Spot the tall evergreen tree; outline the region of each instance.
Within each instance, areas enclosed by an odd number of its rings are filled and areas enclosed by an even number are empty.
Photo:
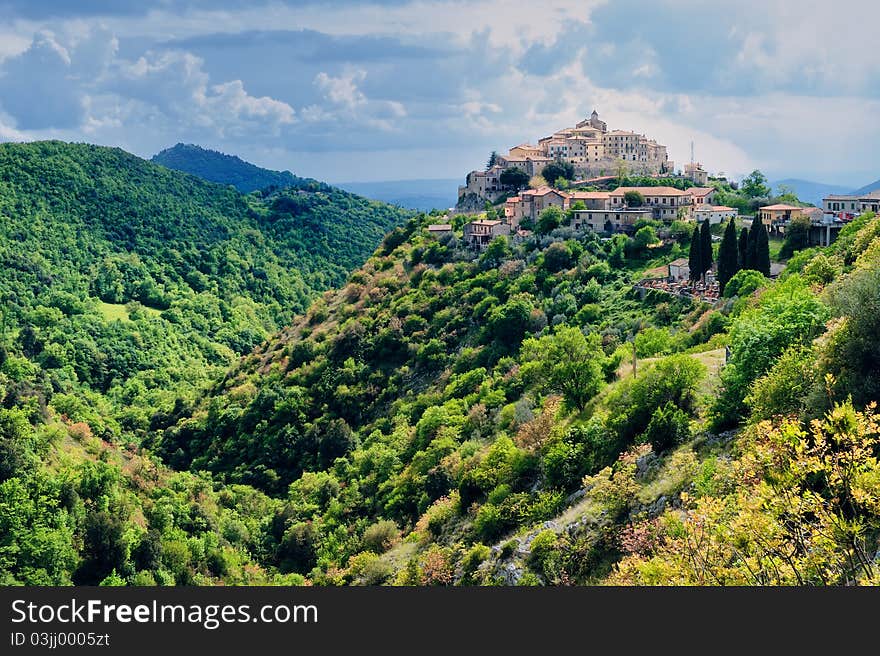
[[[738,242],[738,261],[739,269],[746,269],[747,254],[747,250],[749,238],[749,228],[743,227],[740,232]]]
[[[737,232],[734,219],[731,218],[726,228],[719,248],[717,277],[719,284],[720,291],[722,294],[727,283],[739,269],[739,258],[737,236]]]
[[[769,277],[771,265],[769,250],[769,237],[765,226],[761,220],[758,224],[755,242],[755,256],[754,269]]]
[[[710,226],[709,220],[707,218],[703,223],[700,230],[700,247],[701,269],[701,277],[710,271],[713,263],[713,251]]]
[[[701,249],[700,229],[696,226],[692,232],[688,262],[689,268],[689,277],[691,281],[697,280],[701,275],[702,260]]]
[[[756,270],[756,243],[759,226],[763,226],[763,224],[759,217],[756,216],[748,233],[748,240],[744,267],[745,269]]]
[[[491,153],[489,158],[487,162],[486,168],[487,170],[496,164],[498,156],[498,152],[493,150]]]

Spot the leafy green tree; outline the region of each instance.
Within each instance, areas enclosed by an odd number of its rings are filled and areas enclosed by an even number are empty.
[[[562,210],[554,205],[547,207],[540,213],[537,224],[537,231],[545,235],[561,225],[564,216]]]
[[[801,279],[792,277],[763,294],[758,306],[746,311],[735,320],[730,331],[730,358],[721,373],[723,388],[713,405],[716,428],[728,427],[741,420],[746,412],[745,399],[751,384],[769,370],[779,356],[789,347],[798,344],[807,344],[823,330],[830,313],[829,308],[813,295]],[[748,269],[737,274],[728,285],[728,293],[733,281],[739,276],[747,275]]]
[[[627,206],[632,208],[641,207],[644,203],[644,197],[639,191],[635,190],[629,190],[624,193],[624,200]]]
[[[491,168],[497,163],[498,155],[497,151],[493,150],[490,155],[486,165],[486,170]]]
[[[735,296],[739,296],[743,297],[751,294],[759,288],[765,287],[769,284],[769,280],[759,272],[751,269],[742,269],[732,276],[730,280],[726,284],[723,296],[729,298]]]
[[[540,379],[547,390],[562,394],[567,405],[571,408],[582,410],[586,404],[600,389],[604,380],[603,365],[606,357],[601,347],[601,338],[595,332],[586,337],[578,327],[564,326],[557,329],[555,333],[525,340],[522,345],[521,354],[526,377],[530,375]]]
[[[490,335],[502,343],[512,348],[518,347],[529,328],[531,314],[533,307],[532,303],[524,296],[517,296],[502,305],[496,306],[489,314],[488,328]]]
[[[809,235],[811,227],[810,217],[805,216],[797,216],[792,219],[786,228],[785,235],[785,239],[779,254],[780,259],[788,259],[796,252],[804,249],[809,246]]]
[[[572,266],[572,254],[567,244],[563,242],[555,242],[548,247],[544,252],[544,265],[547,270],[553,273],[557,273]]]
[[[725,287],[730,279],[736,274],[739,269],[739,262],[737,236],[737,232],[735,224],[735,220],[731,218],[726,228],[719,248],[717,276],[718,278],[720,292],[723,296]]]
[[[880,381],[877,374],[880,369],[880,348],[877,337],[880,333],[880,268],[860,268],[835,283],[829,291],[831,303],[835,313],[843,318],[843,323],[835,327],[830,336],[822,362],[823,372],[833,377],[833,390],[839,400],[844,400],[849,394],[857,405],[864,406],[870,402],[880,400]]]
[[[494,268],[498,266],[505,260],[510,257],[511,253],[507,237],[503,235],[499,235],[492,240],[487,246],[480,259],[488,266]]]
[[[504,170],[500,175],[500,181],[503,186],[512,188],[518,190],[528,186],[530,178],[528,174],[520,168],[516,167],[511,167]]]
[[[541,174],[548,184],[553,185],[560,179],[571,180],[574,178],[574,166],[570,163],[559,159],[543,167]]]
[[[656,410],[666,407],[668,403],[690,415],[695,409],[697,387],[706,373],[706,366],[689,355],[677,354],[662,359],[644,369],[634,378],[624,379],[609,396],[607,405],[611,410],[607,425],[618,435],[618,451],[622,451],[647,429]]]
[[[752,198],[763,197],[767,197],[771,194],[771,190],[767,183],[767,177],[757,169],[744,178],[740,187],[741,191],[747,196]]]
[[[636,231],[633,240],[634,249],[640,252],[645,250],[650,245],[658,243],[660,241],[655,230],[652,226],[643,226]]]

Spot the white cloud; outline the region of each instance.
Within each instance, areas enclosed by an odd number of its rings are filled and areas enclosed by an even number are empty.
[[[331,102],[351,108],[366,103],[366,97],[358,88],[357,84],[365,79],[367,73],[363,70],[354,70],[337,77],[330,76],[325,72],[319,72],[315,79],[315,84]]]

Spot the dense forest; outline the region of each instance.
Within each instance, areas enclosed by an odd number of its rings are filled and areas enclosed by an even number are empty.
[[[345,280],[349,270],[364,262],[387,231],[408,218],[406,213],[309,180],[286,190],[271,190],[244,196],[232,189],[158,166],[117,149],[56,142],[0,145],[0,403],[0,482],[4,488],[4,519],[0,521],[0,567],[6,580],[28,582],[84,580],[71,565],[62,574],[22,554],[47,539],[78,561],[103,484],[120,496],[119,481],[131,485],[131,474],[111,454],[130,459],[153,425],[293,317],[306,308],[316,294]],[[38,515],[56,506],[62,484],[69,500],[81,492],[88,510],[67,507],[64,521],[56,517],[43,527],[29,526],[31,509]],[[36,543],[21,544],[17,531],[25,525],[36,531]],[[95,488],[86,494],[80,476],[93,476]],[[30,569],[56,572],[21,575]],[[69,443],[72,434],[86,442]]]
[[[819,249],[789,242],[787,267],[776,280],[748,268],[733,275],[717,303],[633,288],[635,283],[689,252],[694,224],[644,225],[633,238],[574,230],[558,209],[541,216],[531,237],[495,239],[482,253],[464,246],[457,216],[455,233],[436,239],[425,228],[440,215],[403,216],[345,195],[366,213],[384,211],[392,228],[370,258],[307,306],[311,291],[320,288],[306,267],[285,270],[302,287],[302,300],[288,300],[291,321],[273,312],[274,266],[284,257],[305,259],[308,250],[255,249],[270,282],[253,292],[244,267],[194,270],[252,302],[264,333],[233,348],[199,324],[154,340],[138,321],[172,324],[174,305],[207,293],[188,286],[184,256],[144,231],[117,243],[106,208],[86,226],[82,206],[105,207],[106,195],[92,191],[66,206],[76,230],[56,228],[14,252],[42,265],[14,287],[18,305],[4,311],[0,376],[0,571],[5,583],[418,585],[723,584],[868,584],[880,582],[877,559],[880,524],[880,376],[880,220],[867,213],[843,229],[835,245]],[[105,324],[142,359],[177,343],[190,354],[195,334],[244,358],[198,356],[154,369],[148,380],[131,368],[94,381],[76,357]],[[326,187],[245,196],[174,174],[170,179],[230,203],[218,225],[237,208],[254,223],[247,235],[270,244],[288,239],[302,203],[334,192]],[[135,296],[146,276],[140,270],[113,287],[121,296],[109,298],[98,274],[107,250],[121,243],[142,262],[168,306]],[[53,197],[8,182],[31,167],[3,166],[3,225],[41,214],[26,204]],[[65,291],[87,309],[80,314],[43,299],[69,274]],[[81,252],[64,242],[69,234],[93,245],[97,255],[74,267]],[[121,152],[50,144],[30,148],[80,149],[129,162]],[[165,171],[131,158],[140,182]],[[341,254],[344,238],[321,245]],[[182,387],[174,377],[194,375],[198,381]],[[129,318],[100,318],[123,307]],[[229,315],[220,314],[218,331],[229,328]],[[59,321],[65,336],[47,340]],[[195,323],[203,309],[180,314]]]
[[[270,188],[302,187],[314,181],[297,177],[287,171],[279,172],[258,167],[233,155],[229,155],[195,145],[178,143],[174,146],[163,150],[151,158],[151,161],[171,169],[191,174],[211,182],[233,186],[239,191],[245,194]]]

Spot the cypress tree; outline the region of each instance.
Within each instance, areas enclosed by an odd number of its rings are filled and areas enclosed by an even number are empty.
[[[738,246],[738,264],[740,270],[746,268],[746,261],[749,233],[749,228],[743,227],[739,235]]]
[[[744,269],[756,270],[756,263],[757,259],[756,254],[756,243],[759,227],[764,225],[760,219],[761,218],[756,217],[749,231]]]
[[[731,218],[725,230],[719,250],[718,259],[718,279],[720,291],[722,294],[727,283],[739,269],[739,258],[737,236],[737,232],[734,219]]]
[[[713,263],[713,252],[710,227],[709,221],[707,218],[703,223],[700,230],[700,245],[701,267],[701,277],[710,271]]]
[[[688,262],[689,268],[689,277],[692,282],[698,279],[701,274],[701,270],[702,263],[700,229],[697,225],[692,232]]]
[[[764,276],[769,277],[771,265],[769,250],[769,239],[767,231],[762,221],[759,221],[755,242],[755,256],[754,269],[762,273]]]

